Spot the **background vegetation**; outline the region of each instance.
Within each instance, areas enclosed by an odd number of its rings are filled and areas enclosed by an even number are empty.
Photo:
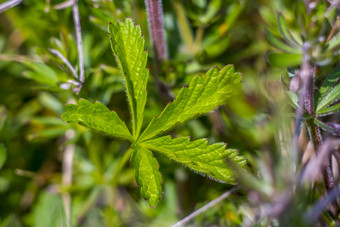
[[[297,76],[307,56],[309,63],[317,73],[314,79],[317,91],[325,78],[335,67],[339,59],[339,22],[337,1],[255,0],[217,0],[163,1],[165,33],[170,56],[156,73],[153,64],[155,60],[149,35],[145,2],[141,0],[110,1],[84,0],[78,2],[82,34],[85,80],[80,93],[76,95],[73,75],[60,58],[52,52],[56,50],[66,57],[76,70],[80,72],[72,6],[58,0],[24,0],[21,4],[0,14],[0,144],[0,226],[68,226],[68,213],[73,226],[170,226],[235,186],[219,183],[199,175],[161,156],[156,156],[161,164],[164,194],[157,208],[153,209],[142,199],[134,178],[134,169],[128,165],[119,166],[129,145],[101,135],[78,125],[68,124],[58,119],[65,103],[74,103],[80,96],[93,102],[97,100],[114,109],[125,122],[130,122],[122,79],[111,51],[107,28],[108,22],[130,17],[141,26],[149,53],[149,69],[173,95],[194,76],[216,65],[220,68],[228,64],[234,64],[236,71],[243,73],[243,93],[234,98],[224,106],[207,115],[184,124],[172,132],[174,136],[189,136],[193,139],[208,138],[210,143],[222,141],[228,143],[228,147],[238,149],[240,154],[248,158],[247,172],[236,169],[240,186],[227,199],[191,220],[188,225],[197,226],[335,226],[339,219],[336,200],[339,194],[338,182],[339,178],[337,162],[333,162],[334,180],[333,192],[325,186],[317,164],[311,166],[317,171],[301,174],[315,158],[315,144],[309,140],[307,127],[303,127],[298,141],[294,141],[295,108],[303,82]],[[159,93],[159,85],[151,75],[148,86],[148,97],[144,122],[148,122],[161,111],[167,101]],[[282,33],[287,27],[298,43],[295,48],[290,46]],[[336,122],[340,118],[334,113],[326,120]],[[322,131],[323,138],[332,138],[330,133]],[[309,50],[304,52],[302,43],[310,45]],[[72,164],[67,163],[70,154],[74,154]],[[333,134],[338,134],[339,127],[333,126]],[[70,181],[70,165],[73,169]],[[66,205],[69,198],[71,206]],[[295,142],[298,148],[294,151]]]

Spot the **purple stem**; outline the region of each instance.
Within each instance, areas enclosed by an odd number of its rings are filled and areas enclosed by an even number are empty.
[[[145,0],[145,2],[147,9],[149,29],[155,57],[154,66],[154,78],[158,88],[162,102],[165,106],[169,101],[174,100],[168,86],[158,79],[158,75],[160,74],[161,68],[163,61],[168,59],[168,51],[166,43],[165,36],[163,20],[163,16],[162,1],[160,0]]]
[[[155,56],[157,64],[161,64],[163,60],[167,60],[168,58],[168,52],[166,43],[165,38],[164,26],[163,22],[163,18],[162,1],[160,0],[145,0],[145,5],[146,3],[148,17],[149,27],[149,31],[151,35],[152,42]]]

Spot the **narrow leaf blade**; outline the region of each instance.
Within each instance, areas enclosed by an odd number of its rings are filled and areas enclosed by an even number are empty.
[[[340,94],[340,81],[339,76],[340,78],[340,66],[338,66],[329,74],[322,84],[317,94],[316,95],[315,102],[317,107],[316,108],[317,112],[321,111],[323,109],[339,98]]]
[[[111,43],[111,47],[122,73],[125,83],[130,108],[132,116],[133,126],[133,135],[135,139],[138,138],[143,119],[144,110],[147,97],[147,93],[146,89],[149,72],[146,68],[147,58],[147,53],[144,49],[144,39],[141,34],[141,30],[139,26],[135,26],[131,19],[127,19],[123,22],[116,21],[118,22],[109,25],[109,32]]]
[[[265,32],[265,34],[266,38],[271,45],[276,48],[285,52],[289,53],[293,53],[297,54],[302,52],[300,51],[302,50],[294,48],[284,43],[273,35],[273,34],[266,29]]]
[[[340,102],[339,104],[333,105],[329,107],[319,110],[318,110],[316,114],[319,116],[323,116],[333,114],[340,111]]]
[[[140,141],[146,140],[151,138],[162,132],[169,130],[177,125],[211,111],[218,106],[225,104],[228,99],[239,92],[241,88],[241,82],[240,84],[241,77],[239,73],[234,73],[234,66],[228,65],[218,72],[218,68],[213,68],[207,72],[205,76],[198,75],[193,78],[188,87],[183,87],[180,91],[175,100],[167,105],[159,117],[153,119],[147,128],[140,137]]]
[[[104,133],[110,136],[117,137],[133,141],[133,137],[127,128],[125,124],[119,117],[116,112],[110,110],[104,105],[98,102],[93,104],[88,101],[84,99],[80,99],[77,105],[69,104],[65,106],[65,112],[62,114],[61,119],[68,122],[75,122],[80,124],[84,126]]]
[[[162,194],[162,179],[161,175],[159,171],[159,165],[157,161],[153,156],[152,152],[150,150],[146,149],[139,145],[133,147],[133,152],[131,158],[131,163],[135,170],[135,174],[136,180],[138,184],[141,188],[141,193],[144,198],[148,200],[151,207],[155,207],[161,198]]]
[[[339,136],[340,136],[340,124],[339,124],[332,122],[325,122],[327,123],[322,122],[317,119],[314,119],[315,124],[317,125],[324,130],[334,135]]]
[[[290,46],[294,48],[299,48],[300,44],[296,41],[288,29],[286,22],[282,14],[282,13],[279,12],[277,15],[277,24],[279,31],[281,35]]]
[[[226,164],[225,160],[228,159],[243,167],[246,163],[246,159],[238,154],[237,150],[231,149],[226,149],[226,144],[220,143],[209,145],[207,139],[201,139],[194,141],[190,141],[190,139],[186,137],[182,137],[173,139],[169,136],[165,136],[155,139],[146,141],[142,143],[142,146],[160,153],[176,161],[185,165],[193,170],[208,176],[213,179],[219,181],[234,184],[235,182],[235,178],[232,169]]]

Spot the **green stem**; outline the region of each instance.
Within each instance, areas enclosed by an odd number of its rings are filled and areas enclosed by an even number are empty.
[[[116,186],[120,176],[120,173],[123,168],[129,159],[133,150],[132,149],[128,149],[130,150],[127,150],[121,159],[119,160],[113,176],[111,182],[112,187],[114,187]]]

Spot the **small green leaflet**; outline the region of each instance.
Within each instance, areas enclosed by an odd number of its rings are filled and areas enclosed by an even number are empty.
[[[127,94],[132,116],[133,130],[133,135],[136,140],[138,138],[143,119],[144,109],[147,97],[147,93],[146,89],[149,72],[146,68],[147,58],[147,53],[144,49],[144,39],[141,34],[141,30],[139,26],[134,26],[132,19],[126,19],[124,23],[118,21],[113,24],[109,23],[109,32],[111,43],[111,47],[113,52],[116,57],[116,60],[121,70],[125,83]]]
[[[151,138],[176,126],[189,120],[211,111],[215,108],[226,103],[227,100],[233,95],[239,92],[241,88],[241,75],[234,72],[234,68],[231,64],[219,71],[216,67],[209,70],[204,76],[198,75],[193,78],[188,87],[183,87],[173,102],[168,104],[158,118],[154,118],[138,140],[143,141]]]
[[[288,29],[286,22],[281,12],[280,11],[277,15],[277,24],[279,31],[281,35],[290,46],[294,48],[300,49],[301,44],[297,41],[296,40],[292,35]]]
[[[210,177],[218,181],[234,184],[235,180],[232,169],[226,165],[225,159],[232,161],[242,167],[246,164],[246,160],[243,156],[238,156],[238,151],[234,149],[226,149],[226,144],[220,143],[209,145],[207,139],[201,139],[192,141],[187,137],[182,137],[173,139],[169,136],[166,136],[144,142],[140,145],[160,153],[194,170]]]
[[[61,115],[61,119],[65,121],[72,122],[76,122],[84,126],[104,133],[110,136],[117,137],[133,141],[132,135],[130,133],[125,124],[119,117],[116,112],[110,110],[104,105],[98,102],[93,104],[88,101],[84,99],[80,99],[77,105],[69,104],[65,106],[65,112]]]
[[[198,75],[193,78],[188,87],[182,88],[173,102],[167,105],[158,118],[154,118],[142,134],[140,133],[143,120],[144,109],[147,97],[146,87],[149,73],[146,68],[147,54],[144,50],[144,43],[139,26],[135,26],[130,18],[122,22],[118,22],[109,25],[109,29],[112,49],[125,82],[127,95],[132,117],[132,135],[125,124],[114,111],[110,110],[99,102],[93,104],[83,99],[79,100],[78,105],[69,104],[65,106],[65,111],[61,117],[63,121],[76,122],[84,126],[104,133],[111,136],[125,139],[131,141],[131,163],[135,170],[135,176],[137,183],[141,188],[141,195],[149,201],[150,206],[155,207],[162,196],[162,179],[157,161],[153,156],[152,150],[160,153],[200,173],[222,182],[235,183],[235,177],[232,170],[227,164],[226,160],[230,160],[242,168],[246,163],[246,159],[238,155],[237,150],[226,148],[224,143],[218,143],[209,145],[205,139],[200,139],[192,142],[187,138],[172,139],[168,136],[152,139],[164,132],[173,128],[177,125],[211,111],[215,108],[226,103],[229,98],[241,91],[241,75],[234,72],[234,66],[228,65],[219,71],[216,67],[211,69],[204,76]]]
[[[274,47],[287,53],[292,53],[296,54],[301,53],[301,50],[296,48],[294,48],[288,45],[277,38],[272,34],[269,30],[265,29],[265,34],[266,38],[270,44]]]
[[[162,179],[161,175],[159,171],[159,165],[157,161],[153,156],[153,153],[149,150],[146,149],[139,145],[133,146],[133,152],[131,158],[131,163],[135,170],[135,174],[136,180],[138,184],[141,188],[141,193],[144,198],[149,200],[150,207],[155,207],[161,198],[162,194]]]

